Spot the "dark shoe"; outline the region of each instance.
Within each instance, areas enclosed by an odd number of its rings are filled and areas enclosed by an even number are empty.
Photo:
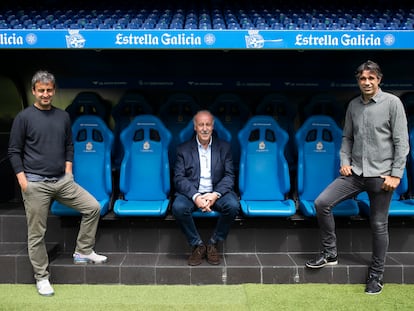
[[[311,268],[320,268],[324,267],[328,265],[337,265],[338,262],[337,257],[338,256],[332,257],[324,253],[323,252],[320,256],[307,262],[306,263],[306,267]]]
[[[188,261],[188,265],[192,266],[196,266],[201,264],[206,255],[206,249],[205,245],[198,245],[193,247],[192,253],[189,258]]]
[[[366,286],[365,293],[368,294],[372,295],[379,294],[381,293],[384,285],[383,284],[382,278],[376,275],[370,275],[368,278]]]
[[[207,247],[207,261],[209,264],[216,265],[220,264],[220,256],[217,250],[217,248],[215,244],[209,244]]]

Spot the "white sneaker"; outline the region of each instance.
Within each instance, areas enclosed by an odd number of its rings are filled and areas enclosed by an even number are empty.
[[[84,255],[77,252],[76,251],[73,255],[73,259],[75,264],[81,264],[90,263],[99,264],[104,263],[107,261],[107,257],[105,256],[96,254],[93,250],[92,253],[88,255]]]
[[[45,279],[44,280],[40,280],[36,282],[36,286],[39,294],[43,296],[50,296],[54,295],[54,291],[49,281],[50,280]]]

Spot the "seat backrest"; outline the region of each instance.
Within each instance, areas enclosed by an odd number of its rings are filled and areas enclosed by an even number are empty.
[[[333,118],[323,115],[316,115],[308,118],[300,128],[296,132],[296,141],[298,153],[297,178],[298,195],[301,200],[315,200],[325,187],[336,178],[339,174],[340,159],[339,154],[342,138],[342,131]]]
[[[108,124],[111,110],[111,107],[98,93],[90,91],[83,91],[78,93],[69,106],[67,106],[66,110],[69,114],[73,123],[79,115],[96,115],[100,117]]]
[[[271,116],[255,116],[250,118],[238,135],[241,148],[241,152],[239,174],[239,191],[243,200],[284,200],[286,195],[290,189],[289,168],[284,154],[284,150],[288,139],[288,134],[277,123]]]
[[[231,142],[232,138],[232,135],[223,125],[219,118],[214,118],[214,131],[213,136],[215,136],[215,135],[222,140],[229,142]],[[186,141],[191,139],[195,134],[194,128],[194,124],[193,120],[190,120],[185,128],[184,128],[180,131],[178,139],[178,143],[182,143]]]
[[[112,132],[100,117],[93,115],[84,115],[78,117],[75,121],[72,126],[74,149],[73,173],[76,181],[93,195],[98,201],[106,198],[112,193],[112,185],[111,152],[114,138]]]
[[[407,161],[407,164],[406,169],[408,173],[407,179],[409,183],[409,188],[411,195],[414,193],[414,127],[410,127],[412,128],[409,128],[409,139],[410,149]]]
[[[401,178],[399,186],[394,190],[393,195],[391,199],[391,201],[397,201],[401,199],[401,195],[402,197],[408,190],[408,182],[407,171],[405,168],[404,173],[402,178]],[[367,192],[363,192],[359,194],[358,193],[357,199],[360,200],[369,200],[369,198]]]
[[[405,107],[408,123],[408,128],[411,129],[414,125],[414,91],[410,91],[403,94],[402,94],[400,98]]]
[[[238,133],[243,127],[249,118],[250,116],[250,110],[248,107],[239,95],[231,93],[225,93],[217,96],[214,102],[210,105],[209,109],[213,115],[221,121],[225,128],[227,128],[233,137],[237,137]],[[237,139],[232,139],[231,143],[232,147],[233,155],[233,160],[236,166],[238,165],[240,156],[240,146]]]
[[[342,126],[343,121],[345,116],[345,110],[343,106],[339,105],[334,96],[330,94],[326,93],[322,93],[312,96],[311,100],[304,107],[304,119],[305,121],[310,117],[314,115],[324,115],[329,116],[334,119],[338,126]]]
[[[177,137],[182,129],[186,127],[188,123],[193,117],[201,108],[196,102],[194,98],[188,94],[182,93],[177,93],[169,96],[166,102],[160,106],[159,117],[161,120],[171,133],[173,137]],[[177,144],[177,140],[175,138],[171,143],[169,148],[170,153],[169,158],[171,164],[174,163]]]
[[[297,110],[295,106],[291,103],[285,95],[277,93],[272,93],[265,96],[257,107],[256,110],[256,115],[268,115],[273,117],[283,129],[287,132],[289,136],[289,140],[286,149],[286,157],[290,166],[294,165],[296,161],[296,155],[295,138],[294,140],[295,132],[295,119],[297,114]]]
[[[153,110],[151,106],[147,101],[145,97],[139,93],[134,91],[126,91],[123,95],[118,102],[113,108],[111,113],[115,123],[114,130],[114,134],[115,138],[113,151],[113,160],[114,164],[117,168],[120,166],[123,156],[123,148],[120,139],[120,134],[130,123],[136,115],[147,114],[152,114]]]
[[[285,95],[277,93],[272,93],[267,95],[263,98],[259,104],[256,109],[256,115],[268,115],[273,117],[283,129],[290,133],[294,130],[294,120],[296,116],[296,110],[295,106],[291,103]]]
[[[140,115],[135,117],[128,127],[121,133],[121,141],[125,151],[120,170],[120,189],[124,196],[125,200],[162,200],[166,198],[170,189],[170,168],[168,158],[168,150],[171,139],[171,134],[158,117],[151,115]]]

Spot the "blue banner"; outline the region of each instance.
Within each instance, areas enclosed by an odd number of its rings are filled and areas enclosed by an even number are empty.
[[[394,30],[390,31],[383,30],[379,31],[359,31],[355,30],[345,31],[281,30],[130,30],[126,29],[118,30],[95,30],[83,29],[79,30],[69,29],[63,30],[59,29],[53,30],[21,30],[7,29],[0,31],[0,49],[284,49],[305,50],[314,49],[318,50],[333,49],[356,49],[360,50],[367,49],[414,49],[414,31],[405,30],[401,31]]]

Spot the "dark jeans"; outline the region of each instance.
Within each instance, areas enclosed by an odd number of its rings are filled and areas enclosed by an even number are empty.
[[[332,214],[332,209],[341,201],[354,197],[359,193],[365,191],[368,193],[370,204],[370,224],[372,232],[372,261],[370,266],[369,273],[378,275],[382,275],[384,270],[385,258],[389,243],[388,228],[388,215],[389,207],[393,192],[389,191],[385,191],[381,189],[384,179],[380,177],[365,177],[354,175],[348,176],[340,176],[329,185],[318,197],[315,201],[318,222],[320,227],[321,241],[323,252],[331,256],[337,256],[337,250],[334,218]]]
[[[225,240],[229,232],[231,226],[240,209],[240,203],[235,193],[229,192],[216,201],[212,209],[219,212],[219,214],[215,229],[208,243],[216,243]],[[203,242],[196,227],[192,214],[197,208],[192,200],[181,194],[177,194],[172,205],[172,211],[182,231],[185,235],[189,244],[192,246],[203,244]]]

